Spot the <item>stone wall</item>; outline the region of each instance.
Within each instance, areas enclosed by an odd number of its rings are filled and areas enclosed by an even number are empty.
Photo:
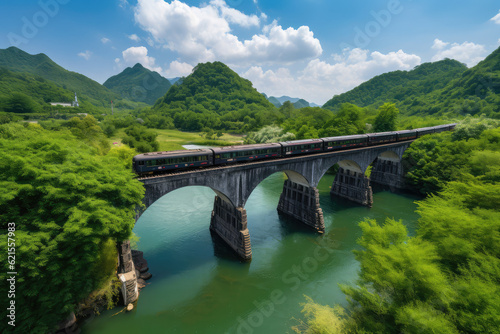
[[[322,209],[320,208],[318,191],[316,187],[310,187],[287,180],[284,183],[282,194],[281,194],[277,210],[281,214],[289,216],[311,227],[322,234],[325,229]]]
[[[137,278],[133,261],[132,256],[130,245],[130,241],[127,240],[118,246],[118,256],[119,260],[118,267],[118,276],[122,284],[122,293],[125,306],[134,302],[138,299],[138,295]]]
[[[402,164],[398,161],[386,159],[380,157],[376,159],[376,160],[373,166],[370,179],[372,182],[387,186],[389,186],[392,190],[397,189],[401,189],[405,188],[405,184],[404,175]]]
[[[333,183],[330,194],[351,200],[357,203],[371,207],[373,203],[372,189],[370,185],[370,180],[362,173],[340,167]]]
[[[222,238],[236,253],[242,260],[247,261],[251,260],[252,255],[249,232],[247,226],[247,219],[246,210],[241,207],[235,207],[230,203],[217,196],[216,195],[214,202],[214,208],[212,212],[210,229]]]

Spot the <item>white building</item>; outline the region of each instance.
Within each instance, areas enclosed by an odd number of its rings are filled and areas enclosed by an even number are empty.
[[[79,107],[79,102],[78,104],[77,95],[75,91],[75,100],[70,103],[60,102],[50,102],[51,106],[71,107]]]

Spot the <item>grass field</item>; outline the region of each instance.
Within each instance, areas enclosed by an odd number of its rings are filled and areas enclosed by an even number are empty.
[[[185,132],[177,130],[173,130],[156,129],[154,130],[158,135],[157,139],[160,144],[160,151],[180,150],[184,149],[182,145],[192,144],[195,145],[218,146],[224,146],[241,144],[243,141],[242,137],[225,134],[217,140],[208,140],[201,137],[199,133]],[[118,146],[122,144],[121,139],[125,134],[122,128],[110,140],[112,144],[116,142]]]

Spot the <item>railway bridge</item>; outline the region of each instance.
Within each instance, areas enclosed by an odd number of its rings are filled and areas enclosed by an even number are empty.
[[[174,190],[188,186],[208,186],[216,193],[213,210],[211,215],[210,230],[218,235],[235,251],[239,258],[245,261],[251,260],[252,254],[245,204],[254,189],[267,177],[277,172],[283,172],[287,175],[277,209],[280,214],[290,217],[305,224],[319,233],[323,233],[325,229],[322,210],[319,204],[319,196],[317,186],[320,180],[331,167],[338,163],[339,169],[331,188],[331,194],[352,200],[362,205],[371,206],[373,201],[372,196],[371,182],[398,188],[403,188],[403,171],[401,160],[404,152],[410,145],[412,141],[407,141],[389,144],[284,158],[252,162],[223,166],[216,166],[139,178],[145,187],[144,208],[137,210],[136,221],[146,209],[163,196]],[[130,248],[130,242],[126,241],[118,246],[119,256],[118,276],[122,282],[122,292],[125,304],[131,303],[138,298],[137,279]],[[365,176],[365,171],[373,163],[370,179]]]
[[[325,230],[322,211],[320,207],[317,186],[320,180],[331,167],[338,163],[339,169],[330,193],[369,206],[373,203],[370,182],[374,182],[400,189],[403,184],[403,173],[400,161],[404,152],[412,142],[408,141],[383,145],[358,148],[341,151],[329,152],[231,165],[205,168],[141,178],[146,190],[144,201],[146,209],[161,197],[174,190],[187,186],[208,186],[216,193],[211,220],[210,229],[218,234],[237,254],[242,260],[250,260],[252,256],[250,238],[247,223],[245,204],[254,189],[267,177],[277,172],[284,172],[287,176],[277,209],[279,213],[293,218],[309,226],[321,234]],[[370,179],[365,176],[365,171],[374,162]],[[143,212],[138,210],[136,221]]]

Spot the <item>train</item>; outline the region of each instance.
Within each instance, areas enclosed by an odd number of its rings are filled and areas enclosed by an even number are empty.
[[[321,153],[391,143],[395,142],[413,140],[424,135],[446,131],[452,131],[457,123],[449,124],[423,128],[390,132],[374,133],[300,140],[289,141],[277,143],[242,145],[234,146],[218,147],[207,149],[182,150],[174,151],[152,152],[136,155],[133,159],[133,169],[137,175],[142,176],[179,170],[184,170],[249,162],[260,160],[285,158],[292,156]]]

